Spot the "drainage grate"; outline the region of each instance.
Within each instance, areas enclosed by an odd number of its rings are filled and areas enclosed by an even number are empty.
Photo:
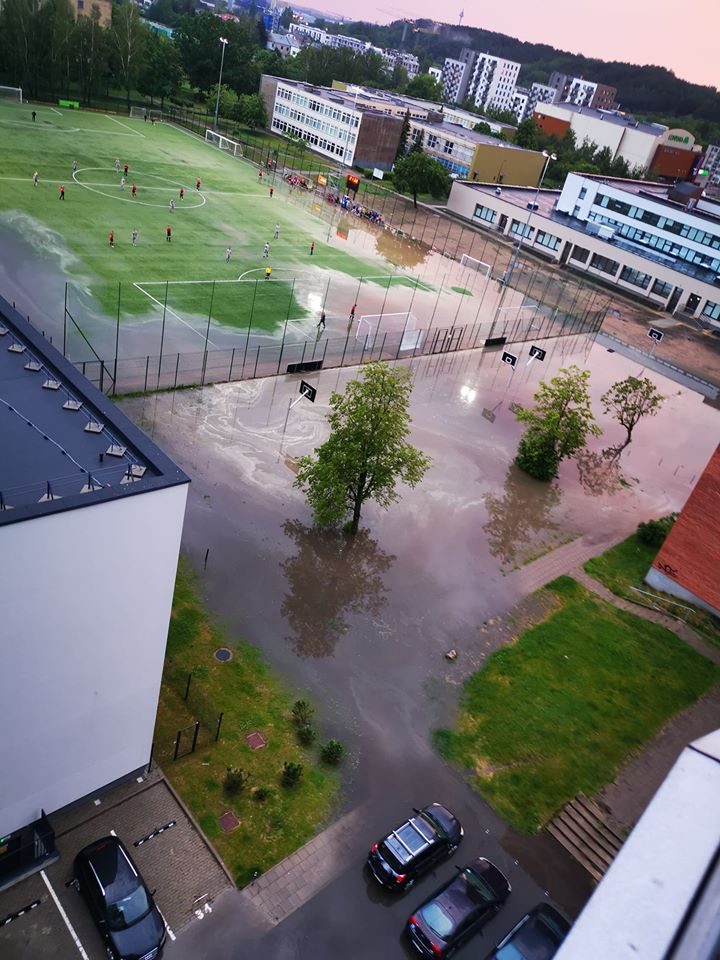
[[[232,659],[232,651],[227,648],[220,648],[215,651],[214,656],[218,661],[222,662],[226,662]]]

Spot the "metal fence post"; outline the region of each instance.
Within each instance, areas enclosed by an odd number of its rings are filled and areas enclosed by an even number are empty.
[[[221,727],[224,714],[222,711],[218,716],[215,737],[215,742],[217,742],[219,738],[220,732]]]
[[[232,381],[232,374],[235,355],[235,348],[233,347],[232,351],[230,364],[228,378],[228,382]]]
[[[199,731],[201,725],[199,719],[197,722],[196,720],[193,736],[191,751],[191,754],[195,752]]]
[[[187,701],[191,685],[192,677],[192,672],[189,672],[187,677],[186,688],[184,696],[184,700]]]
[[[173,758],[173,762],[177,760],[179,751],[182,734],[182,730],[178,730],[176,738]]]

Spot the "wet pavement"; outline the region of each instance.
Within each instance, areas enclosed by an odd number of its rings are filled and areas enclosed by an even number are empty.
[[[591,391],[598,416],[600,396],[612,382],[639,371],[637,363],[603,349],[584,336],[549,341],[546,363],[528,362],[528,344],[519,345],[520,363],[512,375],[493,349],[413,360],[413,441],[434,459],[423,483],[386,512],[370,504],[363,511],[362,534],[353,542],[314,531],[302,494],[293,488],[292,457],[308,452],[324,438],[328,396],[357,374],[354,368],[304,375],[319,389],[315,405],[302,400],[291,412],[282,435],[289,402],[298,396],[299,377],[280,377],[127,400],[121,404],[192,477],[182,548],[199,574],[207,606],[236,634],[257,645],[291,686],[316,698],[323,736],[338,736],[350,749],[346,773],[347,809],[361,804],[371,811],[365,842],[413,804],[439,798],[454,806],[473,827],[468,837],[468,856],[490,849],[503,865],[519,870],[523,907],[544,891],[574,913],[588,894],[560,852],[546,849],[547,838],[515,838],[429,747],[430,730],[453,720],[457,691],[443,653],[455,647],[461,656],[482,648],[482,622],[509,610],[523,595],[523,578],[512,573],[554,547],[580,536],[590,537],[599,547],[631,531],[639,521],[680,507],[717,442],[718,412],[700,396],[648,371],[669,399],[656,419],[641,423],[623,461],[625,484],[607,483],[586,465],[581,479],[575,463],[564,463],[558,481],[545,486],[523,476],[510,464],[521,429],[509,406],[528,401],[541,378],[572,362],[592,368]],[[367,949],[354,948],[353,918],[398,932],[403,908],[371,908],[358,878],[364,845],[358,841],[357,858],[330,887],[268,935],[266,957],[309,956],[313,925],[330,910],[331,944],[350,956],[367,957]],[[606,435],[593,442],[596,452],[620,438],[620,427],[599,416]],[[398,955],[397,936],[388,950],[387,956]]]

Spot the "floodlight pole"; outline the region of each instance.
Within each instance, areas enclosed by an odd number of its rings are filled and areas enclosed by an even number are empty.
[[[214,122],[214,128],[217,132],[218,124],[219,108],[221,87],[222,83],[222,77],[224,61],[225,48],[228,42],[226,38],[220,36],[219,40],[221,44],[221,59],[218,84]]]
[[[528,229],[541,188],[550,162],[557,160],[557,155],[543,150],[542,154],[546,159],[530,208],[523,233],[529,232]],[[517,263],[524,236],[520,236],[508,269],[505,275],[505,281],[508,285]]]

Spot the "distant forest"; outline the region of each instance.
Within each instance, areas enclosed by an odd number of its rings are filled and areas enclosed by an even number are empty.
[[[361,21],[327,26],[334,31],[367,40],[380,47],[399,47],[417,55],[424,70],[431,65],[441,65],[446,57],[457,57],[464,46],[521,63],[520,84],[527,86],[534,82],[546,82],[554,70],[600,82],[616,87],[621,108],[637,114],[640,118],[651,118],[690,129],[702,143],[717,142],[720,138],[720,92],[714,88],[691,83],[677,77],[667,68],[656,66],[642,66],[616,61],[609,62],[559,50],[547,44],[525,42],[513,37],[479,28],[442,25],[436,33],[432,20],[419,20],[412,23],[396,21],[386,27]]]

